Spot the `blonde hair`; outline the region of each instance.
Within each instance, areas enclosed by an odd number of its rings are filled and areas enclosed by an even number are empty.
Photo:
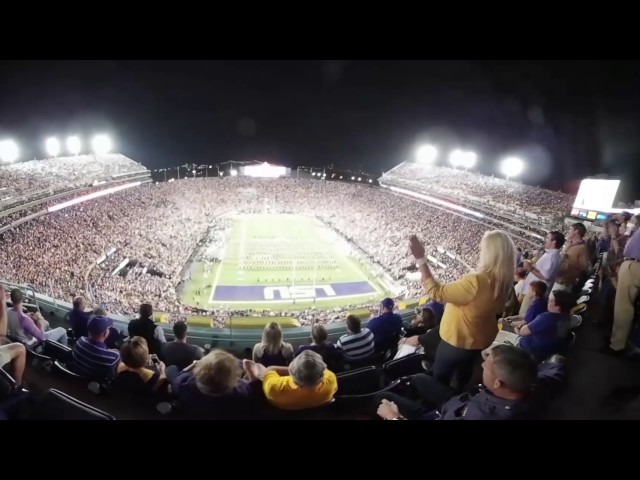
[[[148,345],[144,337],[134,336],[124,342],[120,350],[120,356],[123,363],[128,367],[133,369],[137,369],[145,367],[149,353]]]
[[[485,273],[489,276],[494,287],[494,299],[506,301],[513,284],[513,277],[515,269],[515,246],[510,236],[505,232],[501,230],[487,231],[483,237],[480,244],[480,257],[477,271]]]
[[[261,340],[263,352],[274,355],[278,353],[282,348],[283,344],[282,339],[282,331],[280,325],[276,322],[269,322],[265,327],[263,331]]]
[[[205,394],[220,394],[234,387],[238,382],[241,375],[241,371],[238,360],[231,354],[222,350],[214,349],[195,364],[193,373],[198,389]]]

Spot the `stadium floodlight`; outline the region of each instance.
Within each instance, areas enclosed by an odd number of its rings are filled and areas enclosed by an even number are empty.
[[[316,175],[316,172],[312,172],[311,175],[314,176]]]
[[[466,153],[461,150],[457,149],[456,149],[452,151],[451,151],[448,159],[450,164],[455,168],[456,168],[462,165],[463,159]]]
[[[465,151],[462,159],[461,166],[467,170],[474,167],[477,161],[477,155],[475,152],[471,151]]]
[[[80,139],[76,136],[72,136],[67,138],[66,143],[67,150],[73,155],[77,155],[80,153],[81,149],[81,143]]]
[[[369,179],[368,182],[371,183],[372,183],[372,179]]]
[[[112,148],[112,144],[111,140],[107,135],[103,134],[99,134],[94,136],[92,140],[92,148],[95,154],[102,155],[107,154]]]
[[[16,142],[9,139],[0,141],[0,161],[8,163],[14,162],[18,159],[19,155],[19,148]]]
[[[359,178],[356,180],[361,181],[362,180],[361,177],[357,177]]]
[[[502,172],[508,179],[520,175],[524,169],[524,164],[523,160],[517,157],[507,157],[502,161],[501,168]]]
[[[234,177],[238,175],[238,171],[234,169],[231,169],[230,171],[230,175]]]
[[[351,178],[352,181],[356,179],[355,178],[353,175]]]
[[[438,153],[437,148],[432,145],[423,145],[417,149],[416,154],[416,158],[417,162],[427,164],[433,163],[437,159]]]
[[[56,157],[60,153],[61,147],[60,143],[58,139],[54,137],[51,137],[46,139],[45,145],[46,151],[48,155],[52,157]]]
[[[342,180],[343,178],[343,176],[340,176],[339,179]]]

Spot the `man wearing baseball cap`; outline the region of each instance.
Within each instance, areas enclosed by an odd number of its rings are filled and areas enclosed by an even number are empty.
[[[104,316],[95,316],[89,320],[87,325],[88,337],[80,337],[73,348],[72,354],[74,370],[78,373],[85,376],[97,379],[101,379],[114,376],[117,367],[120,362],[120,355],[118,351],[108,349],[104,342],[109,335],[109,330],[112,325],[112,320]]]
[[[367,325],[368,329],[374,334],[375,344],[375,348],[377,352],[383,352],[392,348],[395,348],[400,338],[403,326],[403,322],[401,316],[393,313],[394,305],[394,301],[390,298],[384,298],[381,303],[381,309],[382,313],[378,316],[370,320]]]

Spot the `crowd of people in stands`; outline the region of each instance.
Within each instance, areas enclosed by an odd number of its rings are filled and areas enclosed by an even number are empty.
[[[93,185],[97,182],[110,180],[117,176],[148,171],[142,165],[122,155],[115,154],[105,155],[81,155],[70,157],[61,157],[53,159],[36,160],[14,163],[0,167],[0,211],[17,202],[26,203],[35,195],[40,196],[40,192],[51,194],[55,192]]]
[[[268,203],[270,211],[298,213],[317,217],[356,245],[406,289],[404,296],[413,297],[420,295],[420,283],[407,274],[406,268],[411,262],[402,239],[415,232],[425,238],[430,256],[439,261],[438,274],[445,280],[453,280],[479,261],[473,246],[492,225],[478,223],[377,189],[334,182],[286,179],[218,178],[199,178],[159,184],[148,184],[76,205],[19,226],[3,235],[0,244],[9,260],[0,267],[0,275],[15,282],[33,285],[38,291],[69,302],[79,293],[105,305],[114,313],[132,315],[142,301],[152,301],[158,310],[183,315],[194,311],[180,302],[176,288],[181,280],[184,267],[209,228],[216,225],[216,216],[234,213],[261,213]],[[302,316],[303,322],[319,319],[328,321],[344,319],[344,313],[333,310],[323,313],[309,309],[292,313]],[[125,259],[127,264],[120,274],[112,274]],[[375,219],[379,226],[371,229],[371,219]]]
[[[563,193],[530,186],[517,182],[464,170],[410,162],[405,162],[382,176],[381,183],[391,185],[426,194],[435,194],[453,199],[457,203],[462,202],[466,205],[473,205],[481,209],[489,208],[495,211],[512,214],[521,219],[527,218],[550,229],[557,227],[557,221],[571,211],[575,197]]]

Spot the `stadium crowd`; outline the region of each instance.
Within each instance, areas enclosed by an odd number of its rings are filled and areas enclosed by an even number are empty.
[[[217,216],[229,213],[260,213],[268,204],[269,211],[312,215],[329,225],[362,250],[405,288],[404,297],[420,296],[420,283],[406,274],[411,261],[404,240],[413,233],[425,239],[429,253],[440,265],[434,268],[444,281],[454,280],[477,263],[477,244],[483,233],[492,227],[373,188],[340,183],[290,179],[214,178],[199,178],[159,184],[149,184],[76,205],[23,224],[3,235],[1,245],[8,261],[0,267],[0,275],[15,282],[31,284],[43,293],[68,301],[80,294],[105,305],[114,313],[133,314],[141,302],[150,301],[161,311],[184,314],[192,312],[192,308],[181,304],[176,290],[184,276],[183,269],[210,227],[227,220]],[[332,309],[324,316],[314,309],[294,313],[303,319],[329,321],[343,317]],[[112,274],[117,266],[128,259],[120,274]],[[96,265],[97,260],[106,255],[106,259]]]
[[[483,209],[488,207],[521,218],[526,218],[548,229],[557,228],[558,219],[570,213],[575,197],[563,193],[530,186],[517,182],[464,170],[421,164],[413,162],[405,162],[382,176],[379,182],[429,195],[434,194]]]

